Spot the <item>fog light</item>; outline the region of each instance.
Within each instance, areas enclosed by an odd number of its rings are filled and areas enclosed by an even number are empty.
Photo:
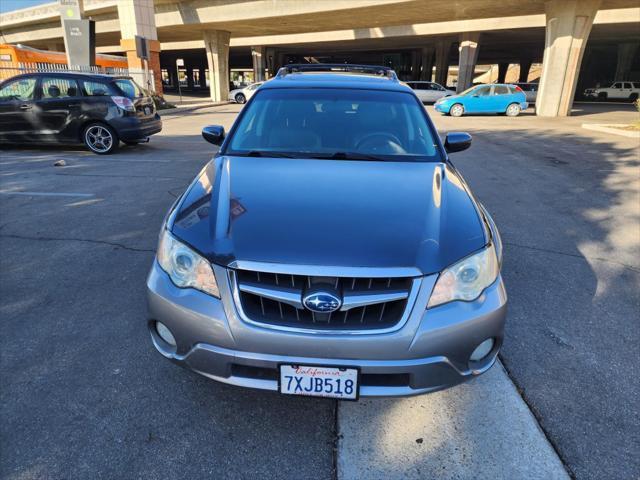
[[[489,338],[481,343],[472,353],[470,357],[470,361],[477,362],[483,359],[492,351],[494,344],[493,338]]]
[[[157,332],[162,339],[169,344],[174,347],[176,346],[176,342],[174,337],[171,332],[164,324],[160,322],[156,322],[156,328]]]

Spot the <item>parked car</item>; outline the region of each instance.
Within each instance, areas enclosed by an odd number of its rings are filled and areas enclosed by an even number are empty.
[[[0,83],[0,141],[16,143],[84,143],[93,153],[108,154],[117,150],[120,141],[132,145],[147,140],[149,136],[161,131],[162,123],[151,97],[144,95],[141,89],[130,77],[77,73],[62,73],[50,72],[18,75]]]
[[[517,86],[506,84],[493,84],[491,85],[484,85],[474,86],[457,95],[443,98],[437,101],[434,106],[436,111],[456,117],[459,117],[465,114],[488,113],[503,113],[509,116],[518,116],[520,112],[528,107],[525,94],[522,89]]]
[[[264,82],[258,82],[239,89],[230,90],[228,97],[228,101],[235,101],[236,103],[243,104],[249,99]]]
[[[425,81],[411,81],[407,83],[414,91],[419,99],[424,103],[432,103],[443,97],[455,95],[455,90],[449,90],[435,82]]]
[[[608,87],[603,87],[589,88],[585,90],[584,95],[588,98],[602,100],[606,100],[610,99],[619,100],[627,99],[631,101],[634,101],[638,99],[640,95],[640,82],[620,81],[616,81]]]
[[[227,136],[222,126],[208,126],[201,133],[220,149],[171,208],[161,229],[158,250],[147,280],[149,316],[147,322],[153,344],[162,355],[211,379],[239,386],[278,391],[283,394],[320,396],[354,400],[361,396],[395,396],[425,393],[455,385],[489,370],[503,341],[507,297],[500,273],[502,246],[496,225],[449,160],[449,154],[469,148],[472,138],[466,133],[449,133],[443,143],[416,94],[398,81],[394,71],[384,67],[309,64],[284,66],[274,79],[264,84],[242,110]]]
[[[539,83],[516,83],[514,85],[520,88],[525,94],[526,99],[529,104],[535,104],[537,97],[537,92],[539,88]]]

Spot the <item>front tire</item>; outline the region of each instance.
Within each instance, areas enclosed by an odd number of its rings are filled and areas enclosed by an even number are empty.
[[[511,103],[507,108],[505,114],[510,117],[515,117],[519,115],[521,111],[521,106],[516,103]]]
[[[102,155],[114,153],[118,149],[119,143],[119,139],[117,134],[113,128],[105,124],[99,123],[91,123],[84,128],[83,135],[83,140],[88,149],[94,153]]]
[[[244,94],[240,93],[238,93],[235,97],[235,99],[238,104],[242,104],[246,103],[246,98]]]
[[[453,105],[450,109],[449,114],[453,117],[461,117],[464,113],[464,109],[463,105],[457,103]]]

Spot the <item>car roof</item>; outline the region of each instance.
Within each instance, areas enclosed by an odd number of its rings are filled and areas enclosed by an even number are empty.
[[[71,78],[81,78],[108,81],[116,79],[131,79],[131,77],[126,75],[113,75],[85,72],[77,72],[59,71],[51,70],[53,71],[43,72],[23,73],[10,78],[10,79],[29,77],[38,77],[54,75]]]
[[[261,89],[312,88],[364,89],[398,91],[407,92],[410,88],[385,76],[354,73],[332,73],[308,72],[302,73],[298,72],[294,72],[280,77],[275,77],[262,85]]]

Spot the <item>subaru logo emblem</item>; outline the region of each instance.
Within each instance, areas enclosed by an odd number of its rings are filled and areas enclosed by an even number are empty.
[[[330,313],[336,311],[341,307],[342,303],[341,299],[336,294],[326,291],[315,291],[309,293],[303,297],[303,305],[310,311],[318,313]]]

